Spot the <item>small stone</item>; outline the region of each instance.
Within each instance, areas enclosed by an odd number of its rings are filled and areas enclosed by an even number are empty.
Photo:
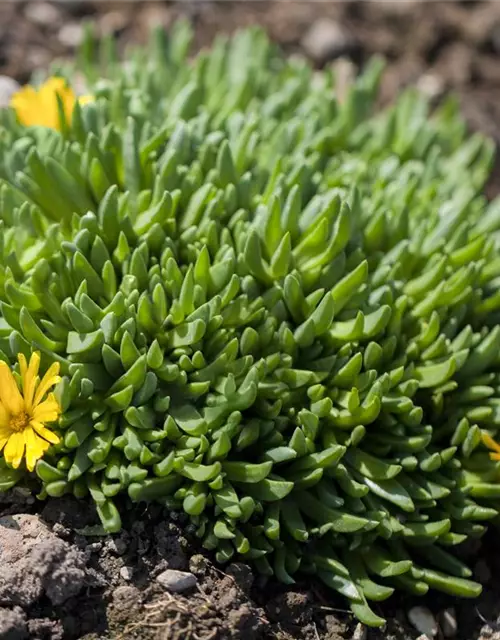
[[[56,522],[53,526],[52,528],[52,532],[59,537],[64,539],[68,539],[71,535],[71,530],[60,523]]]
[[[0,607],[0,638],[3,638],[7,640],[23,640],[28,638],[28,633],[26,615],[20,607],[17,606],[12,609],[9,609]]]
[[[484,585],[488,583],[491,579],[491,572],[488,565],[484,559],[481,559],[476,562],[473,573],[476,580]]]
[[[129,566],[124,566],[120,568],[120,575],[124,580],[128,581],[132,580],[134,572],[133,568]]]
[[[168,27],[170,20],[169,8],[160,3],[154,3],[154,4],[143,7],[138,15],[142,26],[147,30],[159,27]]]
[[[417,88],[430,99],[433,100],[440,98],[444,94],[445,88],[445,83],[442,77],[436,74],[430,73],[426,73],[420,77],[417,83]]]
[[[0,108],[4,108],[9,106],[12,96],[21,88],[18,82],[8,76],[0,75]]]
[[[101,36],[116,35],[125,29],[129,20],[129,16],[121,10],[119,11],[115,10],[107,13],[102,16],[99,21],[98,26]]]
[[[313,23],[302,39],[302,46],[307,55],[311,57],[317,64],[322,64],[342,56],[347,56],[353,53],[356,48],[356,41],[348,29],[343,25],[338,22],[328,19],[319,19]]]
[[[194,574],[187,572],[170,569],[167,570],[158,575],[156,579],[161,585],[169,591],[176,593],[184,592],[194,587],[197,583],[197,579]]]
[[[254,581],[254,577],[252,572],[250,568],[246,565],[242,563],[238,562],[234,562],[229,565],[226,570],[227,574],[233,578],[235,582],[244,592],[248,593],[252,586]]]
[[[352,638],[352,640],[366,640],[367,636],[367,630],[366,626],[361,623],[358,623],[354,631]]]
[[[65,46],[70,48],[74,48],[78,47],[81,43],[83,39],[84,35],[84,30],[82,24],[76,23],[67,23],[60,28],[58,35],[58,39],[61,44]]]
[[[190,558],[189,563],[189,568],[192,573],[196,575],[201,575],[199,576],[205,575],[210,565],[210,564],[207,558],[201,554],[195,554]]]
[[[432,613],[428,608],[421,606],[412,607],[408,612],[408,618],[412,625],[416,628],[418,632],[432,638],[436,636],[438,631],[438,625]]]
[[[123,555],[127,549],[127,544],[126,540],[122,537],[114,538],[107,541],[106,548],[111,552],[119,556]]]
[[[442,632],[445,638],[450,638],[454,637],[457,633],[458,627],[456,617],[456,613],[454,608],[449,608],[442,611],[439,616],[439,621]]]
[[[24,13],[25,17],[32,22],[44,26],[52,26],[60,20],[61,14],[58,8],[55,6],[46,2],[30,2],[25,8]]]
[[[91,553],[95,553],[99,552],[102,548],[102,546],[103,546],[101,542],[96,542],[94,543],[88,544],[86,548],[86,551]]]
[[[64,629],[60,620],[52,620],[48,618],[37,618],[28,620],[28,633],[30,638],[50,638],[50,640],[63,640],[64,636]]]

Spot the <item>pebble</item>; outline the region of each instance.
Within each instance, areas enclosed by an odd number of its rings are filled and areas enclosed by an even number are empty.
[[[119,556],[123,555],[127,549],[127,542],[121,537],[113,538],[107,541],[107,547],[109,551]]]
[[[120,575],[124,580],[128,581],[132,580],[134,571],[132,567],[128,566],[124,566],[120,568]]]
[[[60,20],[61,16],[59,9],[55,6],[46,2],[31,2],[26,7],[24,13],[26,18],[31,21],[42,26],[52,26]]]
[[[86,551],[87,551],[91,553],[96,553],[100,551],[104,545],[100,542],[95,542],[88,545],[87,544]]]
[[[432,100],[440,98],[444,93],[446,88],[445,83],[442,77],[433,73],[426,73],[420,77],[417,83],[417,88],[425,95]]]
[[[129,16],[122,11],[113,10],[103,15],[99,21],[98,26],[101,36],[116,35],[125,29],[129,20]]]
[[[27,626],[26,614],[21,607],[15,607],[12,609],[4,608],[0,607],[0,638],[3,638],[7,640],[26,640],[29,638]]]
[[[428,608],[421,606],[412,607],[408,612],[408,618],[412,625],[416,628],[418,632],[427,636],[431,639],[437,635],[438,629],[437,623],[432,613]]]
[[[491,579],[491,573],[490,569],[488,565],[484,559],[479,559],[476,563],[473,571],[474,577],[477,581],[484,585],[488,583]]]
[[[492,629],[489,624],[485,624],[480,630],[480,634],[477,638],[477,640],[500,640],[500,631],[496,631]]]
[[[366,626],[361,623],[358,623],[354,631],[352,638],[352,640],[366,640],[367,638],[367,630]]]
[[[302,38],[302,46],[307,55],[311,57],[317,64],[323,64],[336,58],[352,54],[356,46],[356,41],[348,29],[340,23],[332,20],[323,18],[314,22]]]
[[[457,633],[458,625],[457,627],[456,613],[454,608],[449,608],[442,611],[439,616],[439,621],[442,632],[445,638],[450,638],[454,637]]]
[[[4,108],[9,106],[12,95],[20,89],[20,84],[8,76],[0,75],[0,108]]]
[[[62,26],[58,34],[58,39],[61,44],[67,47],[73,48],[77,47],[82,43],[84,35],[84,30],[82,24],[76,23],[68,23]]]
[[[195,575],[189,572],[180,571],[178,570],[168,569],[156,577],[156,580],[165,588],[169,591],[176,593],[181,593],[194,587],[197,583],[197,579]]]

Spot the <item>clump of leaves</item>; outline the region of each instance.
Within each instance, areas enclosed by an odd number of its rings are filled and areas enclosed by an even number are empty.
[[[259,30],[249,30],[216,44],[188,63],[189,30],[180,22],[167,40],[158,32],[149,48],[133,54],[122,67],[108,42],[101,45],[100,66],[90,59],[96,49],[89,35],[80,61],[95,101],[75,104],[72,118],[58,131],[19,125],[13,111],[1,113],[0,158],[0,346],[5,362],[38,349],[44,368],[58,361],[63,379],[56,394],[63,412],[58,427],[62,442],[51,447],[35,468],[42,496],[92,496],[106,532],[117,532],[122,524],[113,497],[125,493],[134,502],[155,500],[188,514],[202,545],[224,563],[238,554],[265,574],[291,584],[297,572],[310,572],[347,598],[356,617],[371,626],[384,624],[367,603],[386,599],[398,588],[422,595],[431,587],[462,596],[476,596],[481,590],[452,549],[468,538],[480,536],[500,505],[499,465],[480,446],[482,431],[493,438],[500,425],[500,205],[480,195],[492,162],[493,144],[479,136],[467,137],[453,101],[431,114],[424,99],[410,90],[381,114],[373,111],[381,65],[375,60],[339,102],[333,73],[314,74],[304,61],[283,59]],[[2,462],[0,486],[33,481],[27,471],[13,470]]]

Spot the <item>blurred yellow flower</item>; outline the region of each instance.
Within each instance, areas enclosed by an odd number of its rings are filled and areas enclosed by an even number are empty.
[[[28,364],[23,354],[18,354],[22,383],[22,394],[9,367],[5,362],[0,361],[0,449],[6,462],[17,469],[25,456],[27,469],[33,472],[37,460],[41,458],[52,443],[56,444],[60,441],[58,436],[45,427],[45,423],[56,421],[61,413],[60,407],[53,393],[47,392],[60,381],[58,363],[53,363],[40,381],[38,375],[40,360],[40,353],[33,353]]]
[[[84,96],[77,98],[64,79],[59,77],[51,77],[37,89],[29,85],[22,88],[11,97],[11,105],[15,111],[19,122],[26,126],[38,125],[60,130],[61,125],[57,101],[57,95],[61,100],[66,121],[70,123],[74,107],[77,100],[82,105],[86,104],[92,100],[93,96]]]
[[[490,460],[500,461],[500,445],[490,436],[483,431],[481,435],[483,444],[491,451],[490,456]]]

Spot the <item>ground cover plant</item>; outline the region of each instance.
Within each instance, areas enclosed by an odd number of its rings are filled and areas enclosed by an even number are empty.
[[[121,525],[116,500],[156,501],[187,513],[200,541],[221,563],[240,556],[259,571],[290,584],[296,574],[310,573],[347,598],[356,617],[370,626],[385,622],[368,606],[400,589],[423,595],[430,587],[470,598],[481,591],[453,549],[468,538],[480,536],[500,507],[499,450],[494,438],[500,422],[500,258],[498,254],[499,202],[488,203],[481,193],[492,162],[493,144],[480,136],[468,136],[451,100],[431,114],[425,99],[410,90],[382,113],[373,108],[382,64],[374,60],[341,100],[330,72],[315,73],[301,59],[283,59],[260,30],[247,30],[188,61],[189,29],[180,22],[168,37],[158,31],[149,46],[118,64],[110,41],[96,47],[89,33],[77,65],[56,69],[71,84],[77,69],[84,73],[90,94],[81,100],[59,79],[15,95],[11,109],[0,113],[0,360],[0,488],[24,483],[42,498],[69,493],[94,500],[105,532],[119,532]]]

